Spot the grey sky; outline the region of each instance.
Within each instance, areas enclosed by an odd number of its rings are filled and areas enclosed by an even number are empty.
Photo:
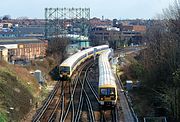
[[[156,16],[156,14],[161,13],[162,13],[162,9],[167,8],[170,4],[172,5],[174,0],[1,0],[0,15],[1,16],[8,14],[13,18],[24,16],[31,18],[44,18],[44,8],[47,7],[57,8],[57,7],[61,8],[62,7],[80,7],[84,8],[85,7],[89,7],[91,10],[91,17],[101,17],[102,15],[106,18],[110,18],[111,19],[115,18],[120,19],[124,19],[131,18],[129,19],[141,18],[150,19]]]

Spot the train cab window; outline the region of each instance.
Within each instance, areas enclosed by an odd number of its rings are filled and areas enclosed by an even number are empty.
[[[101,95],[107,95],[107,89],[101,89]]]
[[[110,90],[110,95],[114,95],[115,94],[115,90],[116,89],[112,88],[108,90]]]
[[[113,88],[109,88],[105,89],[101,89],[101,95],[115,95],[115,89]]]
[[[60,72],[65,72],[70,73],[70,67],[61,66],[60,68]]]
[[[108,88],[107,91],[107,95],[109,95],[114,94],[112,90],[111,92],[111,89]]]
[[[108,88],[107,91],[107,95],[114,95],[115,93],[115,89],[113,88]]]

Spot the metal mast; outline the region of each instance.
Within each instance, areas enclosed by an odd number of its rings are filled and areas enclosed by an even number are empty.
[[[76,34],[83,35],[87,36],[88,32],[89,25],[90,13],[90,8],[45,8],[45,36],[46,38],[53,37],[65,36],[65,34]]]

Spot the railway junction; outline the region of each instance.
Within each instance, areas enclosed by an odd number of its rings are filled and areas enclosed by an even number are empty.
[[[88,121],[93,122],[111,122],[109,121],[116,122],[134,122],[138,121],[135,116],[132,109],[129,104],[127,98],[126,94],[122,91],[123,87],[119,78],[114,74],[115,82],[117,89],[117,95],[116,104],[114,107],[112,104],[108,105],[100,105],[99,84],[100,77],[99,75],[101,71],[98,60],[100,60],[97,55],[95,59],[91,53],[91,57],[89,57],[80,64],[73,73],[70,80],[61,80],[57,83],[52,91],[40,109],[36,113],[33,118],[32,122],[45,122],[43,121],[52,122],[76,122],[80,121],[84,122]],[[102,49],[99,57],[104,58],[101,53],[105,53],[107,50],[105,48],[103,52]],[[105,65],[105,73],[110,69]],[[111,58],[107,55],[108,60]],[[107,96],[102,99],[106,100]],[[103,61],[107,59],[102,59]],[[108,89],[107,92],[108,94]]]

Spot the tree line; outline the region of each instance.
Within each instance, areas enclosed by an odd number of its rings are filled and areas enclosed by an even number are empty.
[[[163,15],[161,19],[157,21],[154,21],[154,24],[148,29],[146,34],[144,38],[145,39],[147,44],[147,48],[141,52],[140,56],[138,58],[140,63],[139,64],[135,64],[141,71],[141,75],[136,72],[137,73],[137,77],[143,81],[143,87],[150,90],[152,95],[151,98],[152,103],[155,109],[156,108],[162,108],[164,116],[168,116],[169,120],[172,121],[180,121],[180,0],[176,0],[173,5],[169,6],[169,8],[165,9],[163,13]]]

